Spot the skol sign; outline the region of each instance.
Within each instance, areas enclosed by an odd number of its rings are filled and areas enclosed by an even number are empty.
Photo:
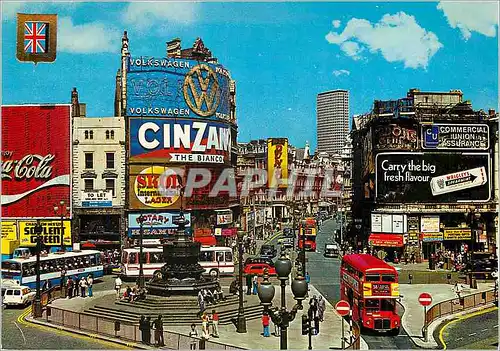
[[[276,187],[276,183],[278,186],[278,188],[286,188],[288,183],[288,139],[284,138],[271,138],[267,140],[268,165],[268,187],[271,188]]]

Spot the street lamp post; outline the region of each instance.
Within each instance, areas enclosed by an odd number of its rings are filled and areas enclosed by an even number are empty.
[[[244,311],[243,298],[243,241],[244,231],[238,230],[237,234],[238,244],[238,251],[239,257],[238,255],[239,267],[238,282],[239,304],[237,320],[237,333],[247,333],[246,324],[246,319]]]
[[[276,261],[275,266],[278,277],[280,281],[281,293],[281,309],[277,309],[271,308],[273,299],[275,294],[275,287],[269,281],[269,276],[264,273],[264,281],[258,286],[258,295],[265,312],[269,313],[272,320],[280,329],[280,349],[284,350],[287,349],[287,329],[290,322],[294,320],[298,310],[303,310],[302,301],[304,300],[308,290],[308,285],[303,276],[299,275],[293,281],[291,286],[294,297],[297,302],[290,311],[286,309],[286,298],[285,291],[286,281],[289,277],[292,267],[291,261],[282,253],[280,258]]]
[[[61,243],[61,251],[65,253],[64,234],[64,219],[65,215],[64,214],[66,208],[67,211],[67,207],[65,208],[65,204],[64,200],[60,200],[60,208],[56,205],[53,207],[55,215],[60,217],[61,227],[60,239]]]
[[[143,224],[144,218],[142,214],[139,216],[140,232],[140,239],[139,251],[140,249],[139,256],[139,273],[138,284],[139,288],[144,288],[145,283],[143,267]]]
[[[302,257],[302,276],[305,277],[306,275],[306,248],[305,250],[306,244],[306,222],[304,219],[302,222],[301,220],[302,232]]]
[[[36,319],[42,317],[41,295],[40,282],[40,264],[41,242],[41,234],[43,230],[40,220],[37,220],[34,231],[36,235],[36,264],[35,268],[36,272],[36,293],[35,298],[33,302],[33,314]]]

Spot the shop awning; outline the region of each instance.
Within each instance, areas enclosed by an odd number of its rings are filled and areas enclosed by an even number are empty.
[[[369,237],[369,244],[373,246],[386,247],[400,247],[404,246],[403,237],[403,235],[397,234],[388,234],[376,233],[372,233]]]

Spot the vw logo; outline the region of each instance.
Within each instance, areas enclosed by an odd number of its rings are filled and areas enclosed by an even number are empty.
[[[214,114],[220,102],[220,91],[217,76],[213,70],[207,64],[201,64],[192,68],[187,74],[185,78],[183,88],[184,98],[190,109],[200,116],[207,117]]]

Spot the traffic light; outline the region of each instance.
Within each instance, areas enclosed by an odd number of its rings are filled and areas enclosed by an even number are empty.
[[[308,323],[309,323],[308,317],[306,315],[302,315],[302,335],[308,335],[309,331]]]

